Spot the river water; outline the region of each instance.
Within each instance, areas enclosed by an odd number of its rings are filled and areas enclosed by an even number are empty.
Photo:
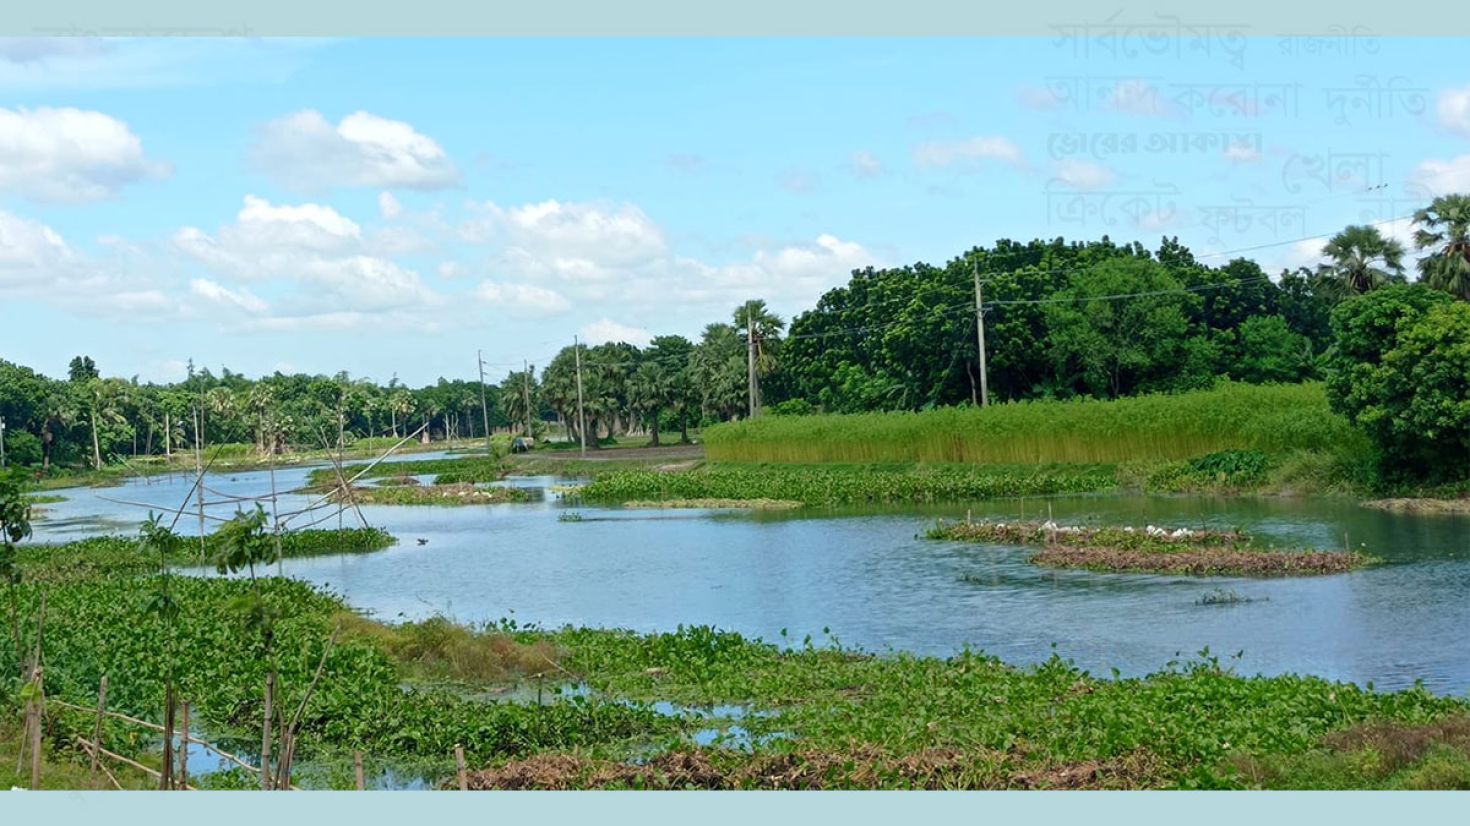
[[[941,506],[768,514],[679,510],[649,511],[567,505],[549,487],[564,480],[530,476],[505,482],[536,489],[542,498],[528,504],[457,507],[363,507],[366,519],[400,538],[398,546],[373,554],[286,560],[283,573],[331,588],[359,608],[388,621],[440,613],[471,623],[509,617],[546,626],[569,624],[657,631],[703,623],[788,644],[832,642],[870,650],[946,655],[968,646],[1021,665],[1058,654],[1097,674],[1143,675],[1208,648],[1242,673],[1302,673],[1396,689],[1421,681],[1432,692],[1464,694],[1470,686],[1470,518],[1381,513],[1338,499],[1079,496]],[[930,541],[916,536],[939,517],[1035,518],[1048,510],[1058,522],[1241,528],[1281,544],[1323,548],[1363,545],[1386,564],[1349,574],[1289,579],[1197,578],[1045,570],[1029,565],[1025,549]],[[97,533],[134,532],[145,508],[109,499],[176,508],[194,481],[189,476],[59,492],[67,501],[47,506],[34,541],[64,541]],[[209,512],[226,517],[235,507],[220,496],[260,496],[270,491],[269,473],[255,472],[208,476]],[[280,491],[301,485],[306,468],[277,470]],[[1241,599],[1227,604],[1200,604],[1218,588]],[[299,509],[309,498],[283,494],[280,511]],[[192,512],[181,515],[180,530],[193,530],[198,520]],[[350,511],[339,521],[357,524]]]

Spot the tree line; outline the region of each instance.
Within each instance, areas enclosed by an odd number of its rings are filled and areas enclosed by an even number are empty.
[[[6,448],[14,464],[104,464],[110,456],[157,455],[202,443],[248,443],[261,453],[417,432],[430,439],[483,437],[485,428],[541,433],[548,422],[562,422],[569,438],[594,445],[628,432],[647,432],[654,443],[675,430],[684,441],[696,426],[746,416],[754,406],[775,414],[909,410],[979,401],[975,284],[983,290],[989,395],[994,401],[1080,397],[1105,398],[1206,387],[1223,378],[1256,383],[1333,379],[1348,369],[1345,352],[1381,366],[1381,358],[1344,344],[1340,310],[1358,296],[1408,284],[1461,305],[1470,297],[1470,195],[1439,197],[1414,216],[1417,272],[1409,273],[1406,249],[1373,226],[1349,226],[1326,242],[1321,266],[1270,275],[1244,256],[1213,265],[1170,237],[1155,250],[1111,241],[1009,240],[971,249],[943,264],[861,269],[787,324],[757,299],[741,304],[726,321],[708,324],[696,340],[664,334],[642,348],[624,342],[565,347],[540,370],[514,372],[482,391],[479,381],[444,379],[416,390],[393,380],[384,385],[347,376],[271,375],[254,381],[225,369],[219,375],[191,366],[185,381],[161,385],[101,376],[90,357],[73,358],[66,380],[54,380],[0,360],[0,414],[7,421]],[[1433,317],[1444,324],[1456,310],[1443,310]],[[1339,410],[1357,415],[1339,392]]]

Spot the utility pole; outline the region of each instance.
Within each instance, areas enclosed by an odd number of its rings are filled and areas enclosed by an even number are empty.
[[[981,407],[988,407],[988,386],[983,308],[983,292],[978,267],[978,260],[973,265],[977,330],[977,338],[981,396]]]
[[[580,356],[580,347],[579,338],[574,335],[574,350],[576,370],[576,380],[578,404],[578,425],[581,454],[585,459],[586,451],[586,427],[584,409],[582,372]]]
[[[6,468],[5,448],[4,444],[5,426],[4,417],[0,415],[0,469]]]
[[[523,385],[524,399],[526,414],[526,435],[531,438],[532,434],[532,415],[530,395],[530,366],[523,360]]]
[[[756,373],[755,341],[753,330],[753,302],[748,302],[746,307],[747,313],[748,385],[749,407],[749,417],[753,418],[757,415],[758,407],[758,381]]]
[[[482,351],[477,350],[477,359],[479,371],[480,390],[480,394],[482,406],[482,419],[484,428],[487,456],[492,455],[492,447],[490,429],[488,423],[488,412],[486,396],[486,390],[484,378],[484,365]]]

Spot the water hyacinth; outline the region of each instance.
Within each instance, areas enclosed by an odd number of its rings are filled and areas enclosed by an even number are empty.
[[[1107,489],[1115,485],[1112,469],[1095,467],[989,467],[943,466],[903,469],[839,466],[768,466],[752,467],[738,466],[712,466],[689,472],[627,471],[601,475],[575,493],[586,501],[611,502],[675,500],[783,500],[818,506],[872,503],[965,501],[999,497],[1088,492]]]

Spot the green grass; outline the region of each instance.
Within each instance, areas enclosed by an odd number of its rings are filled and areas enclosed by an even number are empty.
[[[1111,489],[1115,484],[1115,470],[1104,466],[1040,466],[1010,467],[950,465],[921,466],[747,465],[711,465],[686,472],[631,470],[599,475],[576,493],[586,501],[611,502],[705,499],[784,500],[819,506],[880,503],[962,501],[1011,496],[1076,493]]]
[[[1365,453],[1367,444],[1348,422],[1330,411],[1321,384],[1262,386],[1226,383],[1214,389],[1171,395],[1149,395],[1113,400],[1034,401],[998,404],[989,408],[959,407],[910,412],[804,416],[770,416],[711,427],[704,433],[707,454],[712,461],[755,463],[848,463],[1093,464],[1187,460],[1222,451],[1254,450],[1277,455],[1297,450],[1322,451],[1348,446]]]

